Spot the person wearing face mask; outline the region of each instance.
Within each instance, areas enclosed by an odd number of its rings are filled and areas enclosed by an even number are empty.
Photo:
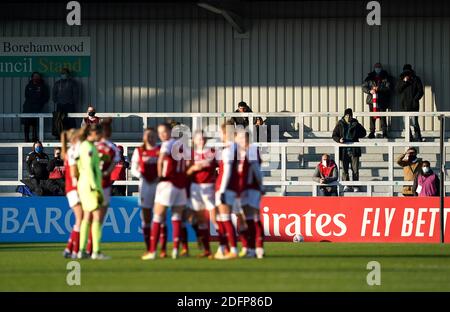
[[[96,112],[94,107],[93,106],[89,106],[87,110],[87,116],[83,118],[83,120],[81,124],[81,127],[83,127],[86,125],[95,124],[99,124],[101,121],[99,117],[95,116]]]
[[[414,181],[421,170],[423,164],[422,159],[417,157],[417,151],[415,147],[410,147],[405,153],[398,156],[397,160],[397,164],[403,168],[404,177],[404,181]],[[403,186],[402,194],[405,196],[414,196],[415,192],[412,186]]]
[[[359,142],[359,139],[366,136],[366,130],[353,116],[352,108],[347,108],[342,119],[338,121],[333,131],[332,137],[334,141],[341,144],[345,144],[353,142]],[[340,159],[343,166],[343,172],[342,181],[349,181],[349,168],[351,165],[352,173],[352,177],[353,181],[359,181],[359,159],[361,156],[361,147],[341,147],[339,150]],[[359,192],[359,188],[357,187],[350,188],[352,187],[344,186],[344,192],[349,191]]]
[[[76,112],[79,99],[79,91],[78,84],[71,77],[69,68],[64,68],[61,70],[60,79],[54,83],[52,94],[52,99],[56,107],[56,112],[58,112],[68,114],[66,113]],[[72,128],[76,128],[75,122],[73,118],[69,118],[65,117],[63,120],[63,129],[66,130]],[[57,137],[59,138],[60,134],[58,132]]]
[[[416,177],[414,181],[413,189],[415,196],[423,197],[432,196],[440,196],[440,182],[439,178],[432,170],[430,166],[430,161],[423,161],[422,165],[422,169]]]
[[[374,70],[368,74],[363,83],[362,87],[362,91],[367,94],[366,102],[369,106],[370,112],[384,112],[390,108],[390,99],[391,87],[390,78],[387,72],[382,67],[381,63],[376,63],[374,66]],[[388,135],[387,130],[387,124],[386,117],[375,117],[370,117],[370,132],[368,138],[372,139],[375,138],[375,125],[376,119],[380,119],[383,136],[383,138],[387,138]]]
[[[424,94],[424,88],[421,79],[418,77],[410,64],[404,64],[403,71],[400,75],[398,82],[396,86],[396,90],[400,97],[400,102],[402,110],[408,112],[418,112],[420,108],[420,101]],[[420,126],[418,120],[418,116],[410,117],[410,124],[414,130],[414,137],[410,128],[404,130],[409,131],[410,141],[417,141],[421,142],[425,141],[421,134]]]
[[[40,196],[45,195],[45,188],[43,184],[49,178],[49,173],[47,168],[49,161],[49,157],[44,151],[41,141],[36,141],[33,145],[33,150],[27,155],[26,160],[26,167],[29,174],[29,179],[27,182],[23,181],[26,185],[28,185],[32,191],[32,192]]]
[[[313,176],[313,181],[322,184],[330,184],[338,180],[338,169],[335,163],[328,154],[323,154],[321,162],[316,166]],[[318,194],[320,196],[338,196],[337,190],[337,186],[320,186]]]
[[[40,73],[38,72],[33,72],[30,80],[25,88],[25,101],[23,105],[22,113],[41,113],[43,108],[49,99],[49,88],[44,82]],[[38,139],[37,134],[38,118],[22,118],[21,122],[24,126],[24,136],[25,142],[30,142],[30,127],[32,131],[32,140],[35,141]]]
[[[52,195],[59,196],[64,196],[65,194],[64,190],[65,186],[65,172],[64,161],[61,157],[61,148],[58,147],[54,149],[54,159],[50,160],[47,166],[47,169],[49,173],[49,179],[45,182],[46,187]]]

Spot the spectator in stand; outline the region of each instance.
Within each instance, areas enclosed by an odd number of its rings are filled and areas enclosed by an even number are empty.
[[[130,165],[128,159],[128,157],[124,155],[124,150],[123,146],[119,145],[118,148],[120,152],[120,160],[115,166],[111,174],[111,180],[114,181],[121,181],[126,180],[126,170],[129,169]],[[113,185],[112,188],[112,196],[126,196],[126,186],[124,185]]]
[[[249,118],[247,117],[232,117],[231,120],[235,125],[235,126],[240,125],[244,127],[244,128],[248,126],[249,124]],[[238,107],[235,112],[244,113],[251,113],[252,111],[250,107],[248,106],[246,102],[241,101],[240,103],[239,101]]]
[[[417,150],[413,147],[409,147],[405,153],[400,155],[397,159],[397,164],[403,168],[404,177],[404,181],[415,181],[416,177],[420,173],[423,163],[421,158],[417,158]],[[415,192],[413,186],[403,186],[403,190],[402,192],[404,196],[414,196]]]
[[[65,196],[65,171],[64,162],[61,156],[61,149],[62,148],[58,147],[54,149],[54,159],[50,160],[47,166],[47,170],[49,173],[49,178],[46,183],[46,187],[52,195],[59,196]]]
[[[409,112],[418,112],[420,108],[419,101],[423,97],[424,93],[423,85],[420,78],[418,77],[410,64],[405,64],[399,80],[396,86],[396,89],[400,96],[401,107],[404,111]],[[410,117],[410,123],[414,130],[414,138],[412,134],[411,129],[404,129],[409,132],[411,142],[412,141],[417,141],[421,142],[425,141],[421,134],[420,126],[418,120],[418,116]]]
[[[422,161],[422,169],[416,177],[414,181],[413,189],[415,196],[423,197],[434,196],[440,196],[440,180],[438,176],[433,172],[430,166],[430,161]]]
[[[78,104],[79,96],[79,90],[77,82],[71,78],[71,74],[69,68],[63,68],[61,71],[60,80],[56,81],[53,87],[52,94],[52,99],[56,107],[56,111],[59,112],[68,113],[75,112]],[[75,120],[72,118],[63,118],[63,126],[64,130],[72,128],[76,128],[75,124]]]
[[[315,171],[313,175],[313,181],[322,184],[330,184],[338,180],[338,170],[337,166],[334,161],[330,157],[328,154],[323,154],[322,157],[321,162],[316,166]],[[319,186],[319,196],[338,196],[337,189],[337,185],[331,186]]]
[[[370,112],[385,112],[389,108],[391,88],[390,83],[390,78],[387,72],[382,67],[381,63],[376,63],[374,66],[374,70],[368,74],[364,81],[362,88],[363,92],[367,94],[366,102],[369,106]],[[376,119],[380,119],[383,136],[383,138],[388,138],[386,116],[378,117],[374,117],[370,117],[370,132],[368,138],[372,139],[375,138],[375,128]]]
[[[339,120],[333,132],[332,137],[334,141],[341,144],[345,144],[355,142],[359,142],[359,139],[366,137],[366,130],[353,116],[352,109],[348,108],[344,111],[344,115],[341,120]],[[349,166],[351,166],[352,172],[352,181],[359,181],[359,166],[360,164],[359,159],[361,156],[361,147],[341,147],[339,150],[340,159],[343,165],[343,172],[342,181],[349,181]],[[360,188],[356,187],[350,188],[352,187],[345,186],[343,192],[350,191],[358,192]]]
[[[261,117],[256,117],[255,120],[255,126],[256,142],[270,142],[270,132],[269,128],[265,123],[264,119]]]
[[[26,167],[29,174],[29,179],[23,182],[30,188],[32,192],[40,196],[44,195],[46,190],[45,183],[49,176],[49,173],[47,168],[49,161],[49,157],[44,151],[42,143],[40,141],[36,141],[33,145],[33,150],[27,155],[26,160]]]
[[[25,88],[25,101],[23,105],[22,113],[41,113],[43,108],[49,99],[49,88],[44,82],[40,73],[38,72],[33,72],[30,80]],[[24,136],[25,142],[30,142],[30,138],[29,133],[31,127],[32,133],[32,140],[34,141],[38,140],[37,130],[38,124],[38,118],[22,118],[21,122],[24,126]]]
[[[94,107],[92,106],[88,106],[87,112],[87,116],[83,118],[81,125],[81,127],[84,127],[85,125],[98,124],[102,121],[101,120],[99,117],[95,116],[96,112]]]

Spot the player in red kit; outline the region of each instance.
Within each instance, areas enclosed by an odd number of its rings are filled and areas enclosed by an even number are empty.
[[[264,255],[263,242],[263,228],[260,219],[260,205],[261,197],[264,192],[261,168],[261,159],[258,147],[254,144],[250,144],[249,137],[249,133],[246,131],[237,134],[237,140],[240,150],[244,151],[244,159],[241,178],[242,190],[240,196],[240,203],[245,221],[246,226],[244,230],[240,232],[240,235],[243,247],[239,257],[248,257],[252,258],[256,256],[257,258],[262,259]]]
[[[101,124],[103,128],[103,135],[101,140],[95,143],[100,159],[100,163],[102,175],[102,184],[104,196],[104,201],[102,206],[105,211],[108,207],[110,202],[111,192],[111,187],[113,183],[111,178],[111,174],[114,169],[116,164],[121,160],[120,152],[116,145],[110,141],[112,129],[111,127],[112,119],[108,118],[103,120]]]
[[[79,139],[78,131],[74,129],[66,130],[61,134],[62,156],[64,160],[65,174],[65,191],[67,199],[68,199],[69,207],[73,210],[75,218],[75,222],[67,245],[64,251],[64,257],[70,257],[76,260],[79,249],[80,227],[83,216],[83,212],[77,190],[77,179],[78,175],[77,166]],[[68,140],[71,145],[69,149],[67,146]]]
[[[134,150],[131,161],[131,175],[139,179],[139,204],[141,208],[142,229],[147,253],[150,249],[150,242],[151,220],[158,180],[157,164],[160,150],[160,146],[157,143],[157,136],[156,131],[152,128],[146,128],[143,133],[143,144]],[[160,257],[165,257],[165,247],[161,252]],[[165,224],[163,221],[161,224],[165,229]],[[160,231],[164,232],[165,230]]]
[[[217,226],[219,234],[220,244],[219,248],[214,256],[215,259],[232,259],[238,257],[237,250],[237,242],[235,230],[231,220],[232,208],[239,195],[240,188],[239,183],[235,183],[239,180],[239,162],[237,154],[237,147],[234,141],[234,126],[229,124],[224,124],[221,126],[222,134],[222,141],[226,144],[218,158],[219,169],[215,187],[215,199],[217,210],[217,215],[214,221]],[[231,250],[227,251],[228,243]]]
[[[193,138],[194,148],[192,152],[192,164],[186,173],[191,177],[192,182],[190,188],[190,207],[194,213],[197,229],[197,234],[204,250],[200,257],[211,257],[210,245],[209,224],[209,216],[212,212],[215,216],[215,187],[217,162],[215,158],[215,150],[205,147],[207,140],[202,131],[195,133]]]
[[[187,203],[186,188],[187,183],[186,162],[184,153],[186,148],[181,139],[172,138],[171,129],[170,125],[166,124],[162,124],[158,126],[158,135],[162,143],[158,160],[157,167],[158,174],[160,181],[157,186],[155,199],[153,219],[150,240],[150,251],[141,257],[144,260],[155,259],[157,243],[161,229],[161,225],[164,221],[167,208],[171,207],[172,211],[171,220],[172,220],[173,242],[174,245],[172,253],[172,259],[178,258],[178,251],[180,240],[183,211]]]

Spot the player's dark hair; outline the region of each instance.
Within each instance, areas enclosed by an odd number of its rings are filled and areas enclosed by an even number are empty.
[[[151,132],[155,133],[155,129],[152,127],[148,127],[146,128],[145,128],[143,132],[145,133],[147,132]],[[141,146],[143,148],[145,148],[145,143],[144,138]]]
[[[157,126],[160,127],[164,127],[168,129],[169,130],[173,129],[172,128],[172,125],[171,124],[166,122],[167,123],[161,123]]]
[[[421,163],[424,165],[428,165],[426,166],[431,167],[430,162],[426,160]]]

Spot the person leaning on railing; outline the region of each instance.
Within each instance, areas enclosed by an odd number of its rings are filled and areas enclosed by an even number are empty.
[[[328,154],[323,154],[321,162],[316,166],[312,179],[316,182],[322,184],[330,184],[336,182],[338,179],[338,170],[337,166],[333,160],[332,160]],[[337,189],[337,185],[331,186],[319,186],[319,196],[338,196]]]
[[[81,125],[81,127],[83,127],[87,125],[95,124],[99,124],[101,121],[101,119],[99,117],[95,116],[96,112],[95,108],[91,105],[89,105],[86,114],[87,112],[87,116],[83,118]]]
[[[421,158],[417,158],[417,151],[415,147],[410,147],[406,152],[400,155],[397,159],[397,164],[403,168],[404,181],[414,181],[421,170],[423,163]],[[403,186],[402,194],[405,196],[415,196],[415,191],[413,186]]]

